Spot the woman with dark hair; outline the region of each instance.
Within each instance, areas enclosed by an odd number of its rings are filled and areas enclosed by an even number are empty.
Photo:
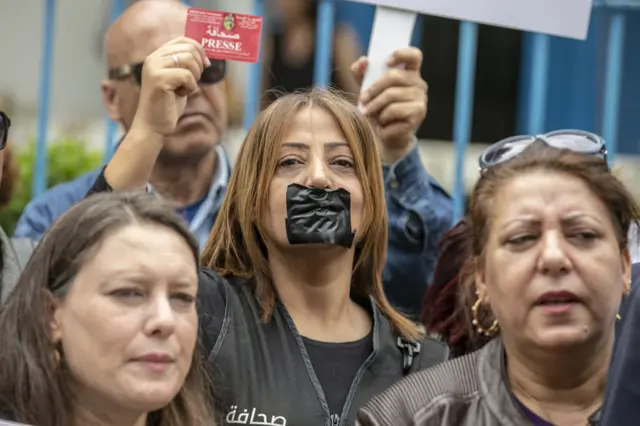
[[[425,295],[421,317],[421,321],[428,335],[439,335],[449,346],[451,358],[472,352],[478,349],[490,340],[485,336],[476,332],[471,323],[470,309],[474,302],[467,297],[468,292],[460,291],[461,289],[473,286],[473,272],[464,267],[472,256],[472,231],[469,217],[465,217],[443,236],[439,245],[439,256],[432,283],[429,287]]]
[[[90,425],[119,426],[208,426],[216,423],[208,396],[211,392],[203,368],[203,360],[197,350],[198,320],[195,303],[198,286],[198,247],[193,237],[172,208],[150,195],[102,194],[83,201],[64,214],[51,228],[33,254],[17,285],[0,312],[0,418],[40,426],[81,426]]]
[[[277,12],[266,27],[261,48],[262,77],[264,107],[278,98],[278,93],[289,93],[310,88],[314,85],[315,53],[318,34],[318,23],[317,18],[318,0],[271,0],[266,8]],[[337,21],[333,36],[331,72],[329,84],[333,88],[341,91],[355,103],[360,87],[350,70],[351,66],[362,54],[362,49],[359,45],[358,38],[354,31],[343,23]]]
[[[493,144],[481,157],[481,176],[475,187],[469,210],[472,244],[468,267],[473,271],[473,287],[464,282],[461,290],[475,300],[470,309],[471,325],[491,340],[482,349],[410,376],[373,399],[358,413],[359,424],[369,426],[451,426],[510,426],[533,424],[537,426],[597,424],[614,344],[615,326],[622,298],[629,292],[631,273],[628,237],[630,225],[640,219],[640,209],[627,189],[611,172],[606,161],[606,149],[603,139],[591,133],[567,130],[534,137],[519,136]]]

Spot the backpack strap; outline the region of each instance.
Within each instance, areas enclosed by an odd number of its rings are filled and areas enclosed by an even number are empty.
[[[403,355],[403,370],[405,376],[415,371],[431,367],[446,361],[449,357],[449,350],[448,346],[438,339],[428,336],[420,342],[409,340],[403,337],[398,337],[396,343]],[[420,359],[416,362],[419,355]]]
[[[5,253],[4,258],[5,262],[0,289],[0,304],[4,304],[7,299],[17,284],[20,274],[24,269],[37,243],[27,238],[11,238],[4,250],[10,252]],[[5,264],[12,261],[13,265]]]
[[[418,342],[411,341],[402,337],[397,337],[397,345],[400,349],[403,354],[403,371],[405,375],[409,374],[411,371],[415,357],[421,350],[421,344]]]

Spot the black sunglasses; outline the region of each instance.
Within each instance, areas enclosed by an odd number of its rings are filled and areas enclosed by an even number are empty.
[[[11,125],[11,121],[7,115],[4,112],[0,111],[0,150],[4,149],[6,145],[8,137],[9,129]]]
[[[606,143],[603,138],[593,133],[579,130],[558,130],[546,134],[535,136],[524,135],[511,137],[498,142],[492,145],[483,152],[479,159],[479,164],[481,172],[486,170],[491,167],[514,158],[524,151],[528,146],[537,141],[541,141],[551,147],[558,149],[565,149],[582,154],[599,156],[606,161],[607,157]]]
[[[204,69],[200,79],[200,83],[207,85],[218,83],[225,77],[226,71],[226,60],[210,59],[211,65]],[[120,80],[133,75],[137,84],[141,85],[142,80],[143,62],[139,62],[110,69],[108,72],[108,78],[112,80]]]

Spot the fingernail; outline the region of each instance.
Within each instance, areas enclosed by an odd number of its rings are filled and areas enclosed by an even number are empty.
[[[368,102],[370,97],[369,92],[366,91],[361,94],[361,102],[366,103]]]
[[[211,66],[211,62],[209,58],[207,57],[205,57],[205,62],[204,62],[207,67]]]

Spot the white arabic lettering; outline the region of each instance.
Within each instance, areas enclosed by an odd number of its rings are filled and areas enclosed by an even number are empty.
[[[256,413],[256,408],[252,408],[250,416],[248,409],[244,409],[236,418],[238,407],[237,405],[232,405],[230,410],[225,418],[226,423],[231,424],[242,424],[260,426],[258,425],[267,426],[286,426],[286,419],[282,416],[272,416],[269,422],[267,414]]]
[[[229,39],[238,40],[240,39],[240,34],[228,34],[224,32],[220,31],[218,31],[218,27],[214,28],[210,25],[207,26],[206,34],[212,37],[216,37]]]

